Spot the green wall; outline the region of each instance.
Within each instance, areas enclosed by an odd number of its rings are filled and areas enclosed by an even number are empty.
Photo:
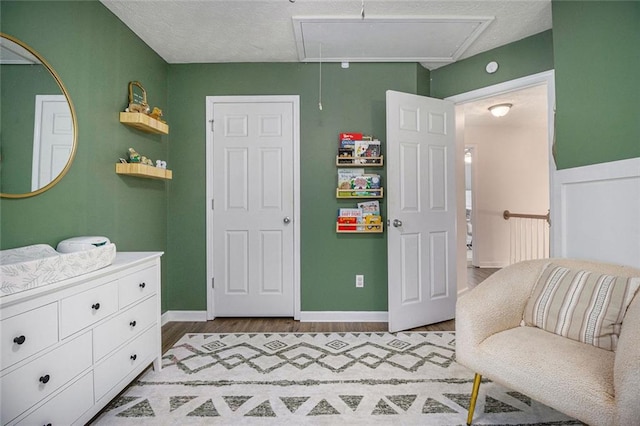
[[[169,71],[169,101],[172,111],[171,121],[172,129],[169,159],[175,176],[169,187],[169,278],[168,309],[206,309],[206,251],[205,112],[205,97],[217,95],[300,95],[301,143],[301,305],[302,311],[383,311],[387,310],[386,234],[368,235],[336,234],[334,227],[337,208],[354,206],[355,200],[336,200],[335,193],[337,182],[335,160],[339,132],[358,131],[379,137],[385,144],[385,92],[389,89],[413,93],[417,91],[417,64],[374,64],[352,63],[349,69],[342,69],[340,64],[322,64],[322,112],[318,107],[318,64],[274,63],[268,64],[219,64],[171,65]],[[366,288],[355,289],[355,274],[365,274]],[[383,213],[386,207],[383,200],[381,206]]]
[[[556,157],[559,169],[631,158],[640,157],[640,117],[637,110],[640,100],[640,1],[573,2],[552,1],[553,16],[556,88]]]
[[[549,30],[491,50],[440,68],[431,71],[431,87],[430,96],[438,98],[444,98],[455,95],[549,70],[554,68],[552,32]],[[499,65],[498,71],[493,74],[488,74],[485,70],[486,64],[495,60]]]
[[[127,104],[129,81],[138,80],[146,87],[150,104],[166,107],[167,64],[101,4],[94,1],[4,1],[0,2],[0,27],[2,31],[23,41],[40,53],[58,73],[74,104],[78,120],[78,145],[75,160],[67,175],[53,188],[37,196],[24,199],[0,199],[0,248],[4,249],[36,243],[47,243],[55,246],[61,239],[81,235],[105,235],[115,242],[120,251],[166,251],[167,191],[165,182],[115,175],[114,165],[130,146],[151,158],[168,158],[167,138],[143,133],[119,124],[118,114]]]

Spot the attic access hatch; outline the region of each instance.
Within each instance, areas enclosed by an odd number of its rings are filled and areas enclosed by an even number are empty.
[[[360,62],[419,62],[448,63],[455,62],[492,22],[495,17],[368,17],[364,18],[306,17],[292,17],[296,40],[298,55],[301,62],[337,62],[345,61]]]

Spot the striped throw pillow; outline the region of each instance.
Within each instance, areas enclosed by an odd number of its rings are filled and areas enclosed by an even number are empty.
[[[526,305],[523,318],[525,325],[537,327],[556,334],[605,349],[615,351],[622,322],[628,306],[640,286],[640,277],[629,278],[604,275],[585,270],[574,270],[551,263],[544,270],[540,276]]]

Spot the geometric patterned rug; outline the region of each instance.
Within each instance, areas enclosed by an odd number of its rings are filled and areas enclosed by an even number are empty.
[[[163,357],[163,368],[159,373],[150,369],[109,405],[93,424],[102,425],[184,425],[196,424],[243,425],[465,425],[474,373],[455,362],[455,332],[358,333],[296,333],[186,334]],[[531,399],[484,379],[476,405],[474,425],[581,425],[583,424]]]

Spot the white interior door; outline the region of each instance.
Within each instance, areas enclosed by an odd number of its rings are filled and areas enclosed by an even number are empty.
[[[387,90],[387,184],[388,190],[387,215],[390,225],[388,229],[388,302],[389,330],[393,332],[455,318],[456,292],[456,228],[455,145],[454,106],[451,102]]]
[[[32,192],[47,185],[61,173],[69,160],[73,147],[73,122],[69,106],[64,95],[36,95],[33,156],[32,165]]]
[[[215,316],[294,316],[294,231],[297,214],[294,208],[294,141],[295,137],[294,102],[221,102],[212,104],[213,129],[212,174],[211,187],[213,191],[212,212],[213,220],[212,237],[213,275],[215,285],[213,291],[213,310]]]

